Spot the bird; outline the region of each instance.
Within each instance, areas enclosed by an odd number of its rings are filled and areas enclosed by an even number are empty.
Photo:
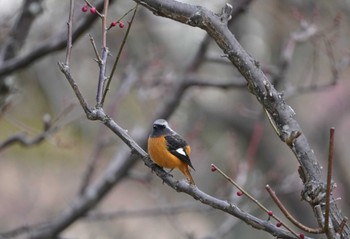
[[[152,160],[159,166],[163,168],[167,168],[171,169],[170,172],[175,168],[179,169],[184,175],[190,184],[195,185],[195,184],[190,172],[190,168],[195,170],[191,162],[190,157],[191,148],[187,143],[184,138],[171,129],[167,121],[163,119],[156,119],[153,124],[153,129],[148,139],[148,152]]]

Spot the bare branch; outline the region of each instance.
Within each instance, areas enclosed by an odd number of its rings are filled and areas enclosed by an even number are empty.
[[[326,185],[323,179],[323,175],[322,170],[318,161],[299,125],[295,118],[295,112],[284,100],[282,94],[278,92],[269,81],[262,71],[258,62],[253,59],[242,47],[229,30],[225,24],[222,24],[222,19],[204,7],[196,6],[171,0],[134,0],[139,3],[157,15],[169,18],[182,23],[201,28],[207,32],[216,42],[227,57],[244,77],[247,81],[249,90],[253,93],[266,111],[270,116],[273,123],[276,127],[277,133],[281,140],[285,143],[293,132],[301,132],[301,134],[290,148],[301,166],[301,170],[304,187],[302,194],[303,199],[310,203],[313,208],[316,205],[324,202]],[[336,207],[332,207],[332,213],[337,215],[342,213]],[[350,234],[349,228],[345,228],[343,234],[345,237]],[[338,221],[334,224],[339,225],[342,221]]]
[[[269,218],[272,217],[278,222],[282,225],[291,233],[296,237],[298,237],[298,234],[297,234],[280,219],[276,216],[261,203],[245,190],[237,183],[232,179],[225,174],[222,170],[215,165],[211,163],[212,171],[216,171],[217,170],[221,175],[238,189],[239,189],[242,194],[243,195],[244,195],[250,200],[257,205],[257,206],[268,214]]]
[[[102,35],[102,48],[105,49],[107,48],[107,20],[108,12],[109,0],[104,0],[104,5],[102,19],[102,25],[101,29],[102,31],[101,37]]]
[[[134,10],[133,13],[132,17],[129,24],[126,32],[123,38],[123,40],[119,48],[117,56],[115,60],[109,77],[108,78],[106,86],[104,89],[101,105],[103,105],[106,97],[109,90],[110,84],[112,80],[113,76],[117,66],[122,52],[126,43],[126,41],[129,35],[130,30],[136,14],[137,10],[138,4],[136,6],[121,17],[122,18],[132,10]]]
[[[14,134],[16,135],[11,136],[4,141],[0,143],[0,152],[8,147],[9,147],[15,144],[19,144],[22,146],[27,147],[39,144],[41,143],[47,138],[57,131],[60,127],[56,125],[53,125],[49,118],[47,119],[44,115],[43,120],[43,132],[39,134],[32,138],[28,138],[26,134],[22,133]]]
[[[231,204],[224,200],[220,200],[205,193],[196,187],[191,186],[185,181],[178,181],[171,176],[152,162],[145,151],[143,151],[129,135],[109,117],[105,115],[102,109],[96,109],[96,118],[102,122],[115,133],[131,148],[133,153],[144,161],[145,165],[151,168],[167,184],[178,192],[183,192],[202,202],[215,208],[221,210],[237,217],[256,228],[264,230],[276,236],[283,238],[295,238],[282,229],[276,227],[268,221],[262,220],[242,211],[235,205]],[[65,211],[62,216],[55,220],[44,230],[32,234],[32,238],[44,238],[51,237],[68,226],[75,220],[83,215],[85,211],[93,207],[110,189],[117,178],[116,172],[120,172],[119,163],[118,167],[108,168],[107,170],[99,180],[87,190],[86,194],[78,199],[73,206]]]
[[[266,231],[279,238],[296,238],[283,229],[277,227],[268,221],[260,219],[240,210],[237,206],[226,201],[220,200],[205,193],[196,187],[190,186],[186,181],[178,181],[171,177],[163,170],[156,166],[149,158],[146,152],[130,136],[127,131],[121,127],[108,116],[104,113],[103,109],[98,107],[90,109],[85,101],[69,71],[69,67],[64,67],[62,63],[59,64],[61,70],[65,75],[76,95],[88,118],[94,120],[99,120],[120,138],[124,143],[130,147],[132,154],[132,158],[142,159],[147,167],[149,167],[171,187],[180,192],[184,192],[203,203],[228,213],[244,221],[255,228]],[[30,238],[47,238],[54,237],[66,228],[92,208],[106,195],[117,181],[127,172],[123,169],[129,168],[132,163],[125,155],[124,161],[113,161],[97,182],[88,188],[84,194],[77,198],[73,205],[64,212],[63,214],[52,221],[44,228],[39,228],[31,233]],[[201,24],[201,19],[196,16],[189,19],[191,24]],[[184,92],[182,83],[178,91],[176,91],[174,95],[178,93],[182,94]],[[206,12],[210,18],[215,17],[211,12]],[[171,107],[170,110],[176,107],[175,103],[170,101],[175,107]],[[222,19],[218,21],[227,21],[227,19]]]
[[[25,54],[17,56],[11,59],[4,62],[0,65],[0,76],[7,75],[15,71],[23,68],[28,66],[33,63],[38,59],[52,52],[58,51],[63,49],[67,46],[66,30],[61,32],[40,43],[39,45],[35,47],[29,52]],[[77,18],[79,19],[74,28],[72,34],[72,44],[88,29],[89,29],[94,22],[98,18],[98,14],[90,14]],[[95,6],[97,10],[101,10],[103,8],[104,0],[98,0],[94,6]],[[110,4],[118,1],[116,0],[110,0]],[[2,79],[0,77],[0,82]]]
[[[96,62],[99,64],[101,64],[102,60],[98,52],[94,39],[91,34],[89,34],[89,38],[93,48],[96,58]]]
[[[89,162],[84,173],[83,174],[82,181],[81,185],[79,189],[79,194],[83,195],[88,187],[91,181],[92,176],[95,171],[95,166],[97,162],[100,152],[108,145],[113,141],[110,138],[106,139],[102,136],[105,136],[106,127],[101,126],[97,135],[96,139],[96,143],[94,143],[94,147],[93,151],[90,156]],[[118,107],[124,97],[129,94],[130,90],[139,78],[137,71],[131,62],[126,68],[125,77],[122,81],[121,85],[114,95],[113,95],[112,99],[113,104],[107,106],[107,110],[112,116],[117,109],[118,111]],[[120,153],[121,156],[129,158],[129,153],[126,157],[124,153]],[[116,158],[113,160],[123,161],[123,159]],[[139,136],[135,138],[140,138]],[[140,140],[135,140],[138,142]]]
[[[106,80],[107,80],[106,71],[107,58],[109,53],[109,51],[107,47],[103,47],[102,49],[101,58],[101,62],[99,62],[99,69],[100,67],[98,82],[96,98],[96,104],[98,107],[102,107],[102,105],[103,93]]]
[[[316,228],[316,229],[308,227],[302,224],[291,215],[278,198],[275,193],[268,184],[267,186],[266,184],[266,189],[270,195],[271,197],[282,212],[294,225],[303,230],[310,233],[323,233],[325,229],[321,228]]]
[[[96,6],[92,4],[87,0],[84,0],[89,7],[92,8],[96,8]],[[97,10],[97,8],[95,13],[101,18],[103,18],[103,14],[99,13],[104,9],[100,10]],[[105,1],[103,0],[103,6],[105,3]]]
[[[330,217],[330,204],[332,185],[332,173],[334,154],[334,137],[335,129],[333,126],[330,130],[329,147],[328,158],[327,177],[327,186],[326,195],[325,214],[325,220],[324,229],[326,234],[331,233],[329,225]]]
[[[8,147],[13,145],[17,143],[21,145],[22,146],[28,147],[42,143],[42,142],[61,128],[63,126],[58,124],[58,121],[68,114],[72,109],[74,105],[70,104],[72,105],[67,106],[59,115],[52,120],[50,116],[51,115],[45,114],[43,117],[43,132],[39,134],[32,138],[28,138],[26,134],[22,133],[15,134],[4,141],[0,143],[0,152]]]
[[[74,0],[71,0],[70,3],[70,7],[69,16],[67,24],[67,41],[66,54],[65,65],[68,66],[70,65],[70,60],[72,45],[72,31],[73,23],[74,5]]]
[[[42,0],[25,0],[22,4],[22,8],[19,16],[15,23],[8,34],[9,36],[7,41],[3,43],[0,52],[0,61],[1,65],[8,60],[16,56],[18,52],[24,44],[31,27],[36,18],[42,13],[43,9],[42,5]]]
[[[91,117],[91,111],[89,106],[85,99],[81,93],[76,83],[71,75],[69,71],[69,67],[62,63],[58,63],[58,65],[62,73],[63,73],[70,84],[80,103],[84,111],[89,119],[94,119],[92,118]]]
[[[104,112],[102,108],[97,108],[87,112],[88,118],[100,121],[112,131],[130,147],[132,154],[144,161],[145,165],[151,168],[166,183],[177,191],[186,193],[205,204],[226,212],[239,218],[249,224],[258,229],[262,229],[276,236],[284,238],[294,238],[282,229],[276,227],[268,221],[262,220],[255,217],[242,211],[236,206],[225,201],[220,200],[205,193],[195,187],[191,186],[186,181],[178,181],[173,178],[163,170],[155,165],[148,155],[128,134],[126,130],[122,128],[108,116]],[[74,205],[66,210],[61,216],[54,220],[46,228],[37,230],[30,236],[33,238],[45,238],[54,236],[63,230],[97,204],[106,194],[126,171],[122,166],[129,166],[118,160],[110,165],[98,181],[87,189],[85,194],[77,198]],[[75,81],[71,78],[67,80],[73,85],[75,85]],[[78,98],[81,96],[79,91],[74,90]],[[71,75],[66,73],[66,77]]]
[[[339,227],[338,228],[337,232],[338,234],[342,234],[342,232],[344,228],[345,227],[348,220],[347,216],[346,218],[345,216],[341,223]]]
[[[48,131],[44,131],[44,132],[39,134],[33,138],[29,139],[25,134],[21,133],[14,135],[8,138],[0,144],[0,151],[1,151],[10,146],[17,143],[18,144],[19,144],[22,146],[26,146],[26,147],[34,145],[39,144],[42,142],[55,131],[57,131],[57,128],[55,128]]]

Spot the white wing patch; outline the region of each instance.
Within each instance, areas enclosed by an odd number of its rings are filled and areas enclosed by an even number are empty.
[[[183,148],[179,148],[175,150],[177,151],[176,152],[185,156],[187,156],[187,155]]]

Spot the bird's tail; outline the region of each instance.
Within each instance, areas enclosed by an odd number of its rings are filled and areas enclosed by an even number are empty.
[[[184,165],[184,166],[179,168],[181,172],[185,175],[186,179],[188,180],[190,184],[195,185],[194,181],[190,173],[190,171],[188,165]]]

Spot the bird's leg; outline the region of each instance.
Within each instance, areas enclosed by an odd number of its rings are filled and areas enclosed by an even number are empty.
[[[169,170],[168,172],[162,167],[158,165],[155,163],[151,166],[152,173],[155,169],[156,168],[158,168],[163,170],[167,176],[169,176],[173,177],[173,175],[169,173],[172,172],[174,168]],[[164,185],[164,180],[162,182]]]
[[[163,167],[161,167],[155,163],[153,163],[151,167],[152,172],[156,171],[155,170],[155,168],[162,169],[164,170]]]
[[[175,168],[173,168],[168,171],[167,171],[162,167],[158,165],[155,163],[151,166],[151,170],[154,171],[156,167],[157,168],[164,170],[166,174],[172,177],[174,176],[171,174],[170,174],[173,170]]]
[[[171,175],[170,173],[175,169],[173,168],[168,171],[168,173],[165,169],[164,171],[166,171],[169,176],[173,177],[172,173]]]

